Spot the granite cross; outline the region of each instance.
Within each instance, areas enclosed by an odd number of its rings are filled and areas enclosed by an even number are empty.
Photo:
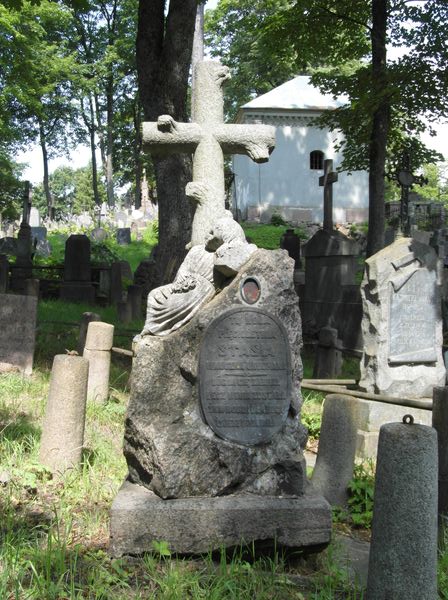
[[[161,115],[156,122],[143,122],[142,133],[144,148],[153,154],[162,157],[172,153],[193,153],[193,181],[186,185],[186,196],[197,203],[193,220],[191,245],[203,244],[208,233],[225,209],[224,162],[224,154],[245,154],[258,163],[266,162],[275,144],[275,127],[263,125],[224,124],[222,84],[229,78],[229,69],[217,62],[206,61],[197,63],[195,73],[196,89],[193,111],[196,123],[178,123],[169,115]]]
[[[29,225],[31,207],[32,205],[32,196],[31,185],[29,181],[25,181],[24,184],[23,206],[22,215],[22,222]]]
[[[333,231],[333,195],[332,184],[338,181],[338,174],[332,170],[333,168],[333,162],[330,158],[324,161],[324,175],[319,178],[319,185],[324,187],[324,206],[323,229],[327,231]]]

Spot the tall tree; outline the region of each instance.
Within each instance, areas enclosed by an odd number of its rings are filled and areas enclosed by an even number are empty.
[[[168,12],[165,16],[165,0],[140,0],[139,5],[137,39],[137,65],[140,97],[146,120],[155,121],[159,115],[168,114],[178,121],[187,121],[187,89],[198,0],[170,0]],[[173,155],[163,160],[154,160],[159,208],[159,249],[157,259],[157,285],[171,281],[185,255],[185,247],[191,235],[192,208],[185,196],[185,185],[191,178],[191,159],[183,155]]]
[[[445,74],[448,55],[445,30],[448,17],[448,3],[444,0],[419,1],[381,0],[271,0],[278,7],[265,16],[258,25],[256,36],[258,46],[268,49],[272,56],[282,56],[286,48],[296,51],[297,71],[305,70],[312,75],[312,81],[324,92],[336,95],[347,94],[351,102],[346,106],[326,114],[320,123],[343,130],[346,137],[343,167],[348,170],[369,168],[370,217],[368,243],[368,255],[382,248],[384,225],[384,178],[388,161],[396,161],[405,147],[412,150],[414,165],[437,158],[425,148],[418,139],[418,133],[428,127],[424,117],[434,120],[448,117],[448,79]],[[228,56],[245,39],[236,27],[234,39],[231,31],[227,31],[230,41]],[[401,58],[388,61],[387,52],[388,43],[401,48],[405,51]],[[231,5],[234,12],[240,10],[234,0],[221,0],[218,7]],[[259,3],[265,4],[268,0],[255,0],[254,11]],[[213,36],[219,43],[220,35],[214,28]],[[237,60],[247,60],[243,54]]]

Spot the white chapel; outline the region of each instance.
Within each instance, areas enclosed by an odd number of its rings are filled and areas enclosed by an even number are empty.
[[[323,175],[323,160],[333,159],[333,169],[336,170],[342,161],[342,155],[334,149],[342,136],[341,132],[322,129],[310,124],[311,120],[325,111],[334,109],[346,103],[346,99],[323,94],[311,84],[309,76],[299,76],[242,106],[237,116],[236,123],[262,123],[276,126],[276,146],[267,163],[255,164],[247,156],[233,155],[233,208],[244,220],[269,222],[273,213],[279,213],[286,220],[294,224],[302,222],[323,223],[323,188],[319,186],[319,177]],[[354,223],[368,221],[368,171],[355,171],[350,174],[343,172],[339,173],[337,182],[333,184],[333,223]]]

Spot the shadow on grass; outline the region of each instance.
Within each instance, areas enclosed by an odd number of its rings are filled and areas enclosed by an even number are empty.
[[[33,424],[34,417],[22,412],[18,413],[4,406],[0,408],[0,443],[3,441],[13,442],[22,441],[26,438],[39,442],[41,435],[41,430]]]

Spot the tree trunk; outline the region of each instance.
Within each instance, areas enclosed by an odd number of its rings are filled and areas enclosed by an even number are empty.
[[[40,144],[42,152],[43,164],[43,169],[44,173],[43,178],[43,185],[47,206],[47,214],[49,219],[53,220],[55,215],[54,214],[53,199],[50,188],[49,181],[48,154],[46,142],[46,136],[43,124],[40,120],[39,123],[39,134]]]
[[[387,89],[386,43],[387,19],[389,4],[389,0],[372,0],[372,31],[371,35],[372,47],[372,87],[373,97],[376,104],[376,109],[373,115],[369,154],[369,227],[367,241],[367,258],[384,248],[385,204],[385,173],[386,151],[390,121],[390,102],[388,96],[383,93]]]
[[[92,181],[92,185],[95,205],[100,206],[101,202],[98,185],[98,178],[97,165],[96,154],[95,131],[95,116],[93,100],[90,94],[89,97],[90,121],[91,125],[89,128],[91,159]]]
[[[106,116],[107,121],[106,126],[106,184],[107,202],[108,206],[112,208],[115,204],[113,181],[113,92],[114,88],[112,75],[110,75],[108,80],[106,96],[107,95],[106,101],[107,105]]]
[[[142,203],[141,200],[142,188],[143,168],[141,152],[142,148],[141,121],[141,107],[139,99],[137,97],[134,103],[134,112],[133,116],[134,126],[134,152],[135,174],[135,182],[134,203],[135,209],[139,209]]]
[[[137,37],[137,66],[140,98],[146,120],[155,121],[160,114],[169,114],[179,121],[187,121],[186,100],[194,30],[198,0],[171,0],[167,17],[164,16],[165,0],[140,0]],[[156,284],[160,285],[172,280],[186,253],[185,246],[190,241],[193,209],[185,196],[185,186],[191,179],[191,158],[187,156],[172,155],[167,159],[154,161],[159,209],[159,247],[157,257],[157,271]]]

